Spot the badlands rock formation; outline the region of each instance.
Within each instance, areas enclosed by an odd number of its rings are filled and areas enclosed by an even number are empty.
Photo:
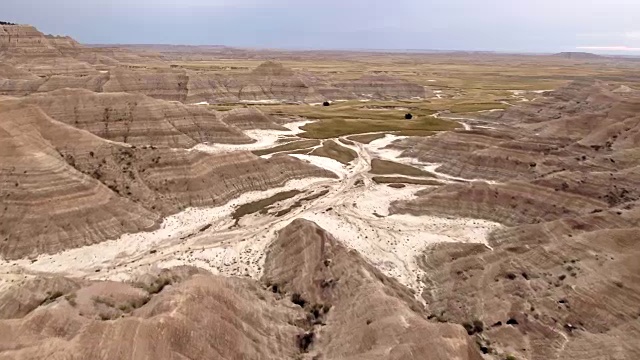
[[[97,72],[92,66],[65,54],[68,49],[79,46],[76,42],[69,38],[46,36],[33,27],[26,25],[0,25],[0,59],[21,69],[26,70],[38,76],[44,76],[60,74],[86,75]]]
[[[414,98],[425,98],[427,94],[425,87],[411,82],[386,75],[369,75],[353,81],[336,84],[337,87],[344,89],[359,96],[363,96],[378,99],[384,99],[403,98],[407,99]]]
[[[37,106],[53,119],[109,140],[140,146],[144,145],[165,146],[176,148],[190,148],[200,143],[228,143],[232,144],[249,143],[254,141],[233,125],[233,116],[226,116],[232,123],[221,122],[222,115],[200,106],[187,106],[180,103],[162,101],[138,94],[122,93],[95,93],[87,90],[71,89],[63,89],[44,94],[36,94],[20,99],[20,104]],[[257,122],[263,120],[264,115],[257,110],[245,116],[247,121],[255,117]]]
[[[45,35],[26,25],[0,25],[0,359],[419,359],[604,359],[631,360],[640,358],[640,110],[639,93],[626,85],[581,80],[504,110],[458,115],[465,128],[426,137],[401,137],[370,133],[379,138],[366,145],[341,138],[306,142],[303,149],[279,141],[294,141],[301,125],[267,115],[246,103],[293,102],[357,99],[401,99],[429,97],[426,87],[393,76],[364,74],[357,80],[322,78],[272,61],[228,73],[183,67],[178,47],[168,60],[165,48],[85,47],[69,38]],[[372,165],[386,159],[389,186],[376,182]],[[215,111],[206,103],[245,103],[232,111]],[[214,48],[221,53],[245,50]]]
[[[344,247],[330,235],[311,222],[298,219],[282,230],[268,250],[263,279],[259,281],[217,276],[192,268],[177,268],[143,276],[135,282],[126,283],[87,281],[53,277],[35,277],[19,278],[4,288],[0,296],[0,359],[38,359],[45,357],[120,359],[124,357],[139,359],[217,358],[286,359],[405,359],[409,358],[478,360],[482,359],[475,345],[461,326],[429,322],[410,292],[394,280],[383,275],[355,252]]]
[[[0,73],[0,94],[22,96],[36,92],[47,92],[67,88],[81,88],[96,92],[124,92],[146,95],[158,99],[194,103],[206,102],[213,103],[261,102],[267,101],[316,103],[328,100],[341,100],[363,98],[389,99],[400,98],[425,97],[425,90],[422,86],[388,76],[367,76],[355,81],[334,83],[307,73],[292,70],[275,61],[267,61],[248,72],[230,75],[213,71],[196,71],[185,69],[163,60],[160,55],[146,50],[140,53],[114,48],[87,48],[68,37],[44,35],[32,26],[16,25],[0,25],[0,59],[4,60]],[[27,71],[17,76],[19,70]]]
[[[283,185],[289,180],[310,176],[334,176],[333,174],[290,157],[276,156],[269,159],[262,159],[248,152],[215,154],[152,145],[134,146],[108,140],[52,118],[37,106],[9,101],[0,104],[1,167],[0,172],[1,191],[0,254],[9,259],[52,252],[111,239],[125,233],[147,230],[157,225],[162,217],[188,207],[219,205],[247,191],[262,190]],[[154,129],[155,125],[147,125],[146,129]]]
[[[607,85],[595,82],[579,82],[553,92],[544,99],[511,108],[503,113],[482,119],[468,119],[492,128],[448,133],[422,140],[408,140],[398,146],[408,149],[404,152],[428,162],[442,162],[437,171],[461,177],[492,179],[497,182],[472,182],[449,185],[419,193],[416,199],[394,203],[391,210],[396,213],[441,214],[489,219],[510,226],[491,233],[489,248],[475,245],[441,244],[433,247],[422,256],[422,265],[428,275],[423,296],[434,319],[463,324],[488,354],[528,359],[568,358],[573,359],[633,359],[640,356],[640,348],[635,340],[640,336],[640,280],[638,269],[640,254],[640,167],[638,161],[640,122],[640,98],[611,93]]]

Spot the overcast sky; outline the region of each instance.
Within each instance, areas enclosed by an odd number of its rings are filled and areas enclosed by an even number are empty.
[[[0,0],[0,20],[31,24],[48,33],[69,35],[84,43],[216,44],[246,47],[323,49],[407,49],[484,50],[533,52],[581,51],[640,54],[640,0],[323,0],[102,0]]]

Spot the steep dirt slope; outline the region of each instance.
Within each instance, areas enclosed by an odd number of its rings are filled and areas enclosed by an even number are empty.
[[[510,355],[518,359],[634,359],[640,357],[640,348],[635,340],[640,336],[640,281],[638,263],[640,256],[640,172],[637,111],[640,100],[632,95],[613,94],[605,83],[583,82],[572,84],[530,104],[516,106],[491,119],[493,128],[451,133],[423,140],[409,140],[400,145],[424,161],[436,161],[445,163],[437,170],[464,177],[499,180],[495,183],[477,182],[458,183],[419,192],[417,198],[393,203],[392,212],[401,213],[461,216],[494,220],[509,226],[491,233],[489,247],[460,244],[438,244],[422,255],[421,265],[427,274],[424,280],[427,288],[423,295],[433,318],[464,325],[491,358],[502,359]]]
[[[121,67],[110,69],[109,73],[110,77],[103,87],[103,92],[123,92],[143,94],[152,97],[165,100],[182,101],[186,100],[188,91],[187,87],[189,79],[185,72],[181,70],[174,70],[170,69],[162,70],[132,69]]]
[[[425,98],[427,94],[425,87],[411,82],[386,75],[366,75],[356,80],[334,84],[339,88],[344,89],[354,94],[359,97],[363,96],[378,99],[387,99],[402,98],[406,99],[413,98]]]
[[[434,359],[481,359],[477,347],[468,339],[462,327],[428,322],[421,305],[415,301],[412,293],[396,281],[385,276],[356,252],[347,248],[315,224],[305,220],[296,220],[279,233],[278,238],[268,250],[263,281],[270,285],[272,290],[288,295],[308,312],[305,324],[309,355],[326,359],[404,359],[411,358]]]
[[[151,227],[160,219],[158,215],[127,199],[117,196],[108,187],[71,167],[49,140],[56,137],[61,141],[78,144],[99,140],[47,120],[46,116],[36,108],[13,109],[0,112],[0,184],[0,240],[0,253],[4,256],[22,256],[58,250],[72,244],[77,246],[116,236],[123,233]]]
[[[134,283],[97,282],[53,277],[17,278],[5,285],[0,297],[0,359],[34,359],[48,357],[119,359],[124,357],[138,359],[220,358],[269,359],[402,359],[408,358],[480,360],[479,351],[460,325],[430,323],[407,289],[378,272],[357,253],[342,246],[330,235],[311,222],[297,219],[281,231],[269,250],[265,265],[266,271],[262,281],[217,276],[192,268],[177,268],[143,276]]]
[[[276,120],[271,116],[267,115],[255,108],[237,108],[220,114],[221,120],[226,124],[231,125],[244,130],[262,129],[281,130],[286,130],[288,129],[278,124]]]
[[[123,93],[96,93],[85,90],[73,89],[66,89],[43,94],[35,94],[22,99],[20,103],[38,106],[52,118],[77,128],[85,130],[106,139],[140,146],[144,145],[165,146],[177,148],[190,148],[202,142],[239,144],[254,142],[236,127],[222,122],[217,114],[202,107],[191,106],[154,99],[143,95]],[[255,115],[259,114],[259,110],[254,110]]]
[[[0,255],[10,258],[53,252],[115,238],[121,234],[149,229],[158,224],[162,217],[192,206],[212,206],[219,205],[247,191],[262,190],[283,185],[289,180],[313,176],[335,176],[331,173],[290,157],[278,156],[265,160],[247,152],[228,153],[215,155],[192,151],[146,146],[139,147],[108,141],[50,118],[38,108],[21,104],[3,104],[0,113],[0,125],[2,140],[0,158],[0,210],[2,220],[0,224]]]
[[[27,280],[3,291],[3,315],[0,321],[0,359],[31,359],[54,358],[81,359],[205,359],[209,358],[244,359],[293,359],[299,354],[295,336],[302,331],[294,325],[296,319],[303,316],[302,311],[288,301],[278,300],[274,294],[263,289],[254,281],[216,276],[188,268],[179,268],[149,277],[136,284],[93,282],[56,278],[38,278]],[[21,311],[10,311],[9,307],[17,307]]]
[[[97,72],[89,64],[64,54],[66,50],[80,45],[70,38],[62,37],[46,36],[32,26],[26,25],[0,25],[0,57],[3,61],[39,76],[46,76],[56,74],[66,74],[85,75]]]

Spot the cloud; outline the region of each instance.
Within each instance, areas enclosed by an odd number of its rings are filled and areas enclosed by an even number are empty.
[[[575,49],[585,50],[596,51],[605,51],[626,52],[640,52],[640,47],[617,46],[616,46],[580,46]]]

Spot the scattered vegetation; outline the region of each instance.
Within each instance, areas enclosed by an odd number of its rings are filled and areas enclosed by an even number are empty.
[[[312,332],[306,332],[306,333],[298,335],[297,341],[298,345],[299,348],[301,352],[306,353],[313,342],[315,338],[315,334]]]
[[[343,144],[346,145],[351,146],[356,145],[353,142],[344,138],[339,138],[338,141]]]
[[[267,149],[256,150],[252,152],[258,156],[262,156],[279,152],[292,151],[311,148],[312,147],[320,145],[320,140],[302,140],[300,141],[295,141]]]
[[[349,163],[358,157],[357,153],[351,149],[341,146],[332,140],[328,140],[323,143],[323,146],[314,150],[310,155],[319,156],[330,158],[340,162],[343,164],[347,164]]]
[[[270,206],[280,201],[286,200],[291,198],[301,193],[301,191],[295,190],[281,192],[268,198],[256,201],[242,205],[237,208],[232,215],[232,217],[237,223],[243,216],[259,212],[261,214],[266,214]]]
[[[465,103],[455,104],[451,106],[448,110],[452,113],[466,113],[497,109],[505,109],[509,107],[509,105],[502,103],[498,103],[490,102],[488,103]]]
[[[92,300],[97,304],[103,304],[109,307],[114,307],[115,305],[114,301],[112,299],[104,297],[97,296],[92,298]]]
[[[46,295],[47,295],[45,299],[42,301],[41,305],[45,305],[53,302],[60,297],[64,295],[65,294],[61,291],[57,290],[52,292],[47,291]]]
[[[319,198],[329,193],[329,190],[324,190],[316,194],[305,197],[296,201],[293,205],[286,209],[281,210],[275,214],[276,217],[280,217],[285,215],[297,208],[301,207],[303,203],[307,201],[311,201]]]
[[[145,290],[148,294],[152,295],[160,293],[166,286],[173,284],[173,280],[166,276],[160,276],[153,281],[153,282],[149,284],[140,282],[132,284],[134,286]]]
[[[332,138],[349,135],[376,132],[387,132],[411,130],[432,131],[438,131],[451,130],[460,127],[458,123],[443,119],[430,117],[425,119],[408,121],[406,120],[381,120],[359,119],[332,119],[324,120],[308,124],[301,128],[305,132],[299,135],[304,138],[323,139]]]
[[[418,136],[422,137],[431,136],[435,134],[435,132],[434,131],[420,130],[400,130],[402,131],[398,131],[392,132],[393,135],[400,136]]]
[[[67,294],[65,297],[66,300],[70,305],[75,307],[77,304],[76,300],[77,296],[77,295],[74,291],[74,293]]]
[[[6,22],[4,21],[0,21],[0,25],[17,25],[16,23]]]
[[[417,179],[402,177],[396,177],[376,176],[371,179],[378,184],[407,184],[420,185],[433,186],[437,186],[444,185],[440,182],[435,180],[425,179]]]
[[[374,134],[355,135],[348,137],[348,139],[354,141],[365,144],[368,144],[378,139],[384,138],[387,135],[384,133],[372,133]]]
[[[291,302],[304,308],[307,302],[302,297],[299,293],[293,293],[291,297]]]
[[[378,159],[373,159],[371,163],[371,174],[382,175],[396,174],[408,176],[413,176],[430,177],[434,179],[435,175],[429,172],[416,168],[412,166],[398,163],[390,161]]]
[[[484,331],[484,323],[480,320],[476,319],[471,322],[471,323],[467,322],[462,324],[462,325],[465,329],[467,331],[468,335],[471,335],[481,333]]]

